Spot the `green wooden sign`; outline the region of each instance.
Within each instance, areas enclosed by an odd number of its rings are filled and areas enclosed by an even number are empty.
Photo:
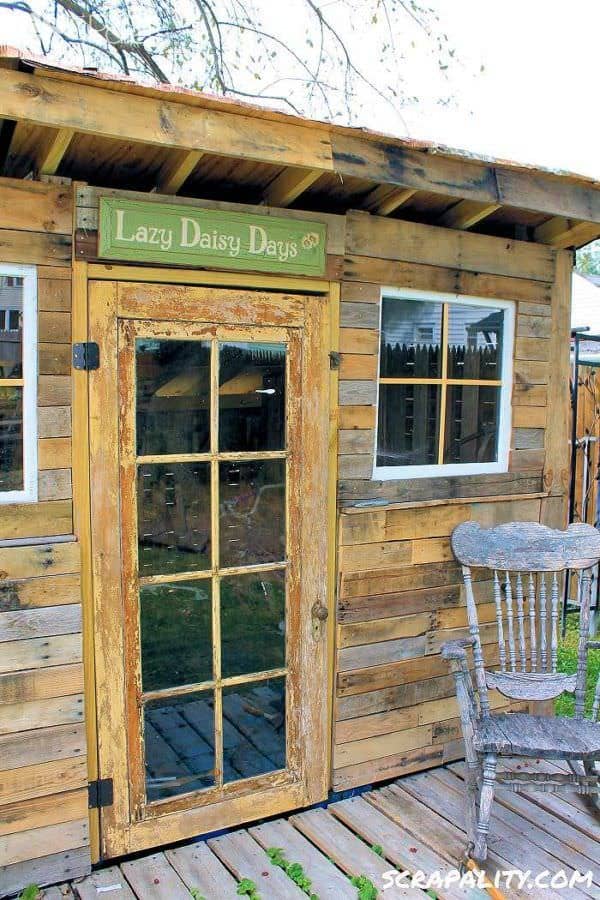
[[[326,226],[322,223],[274,216],[249,214],[143,201],[123,200],[100,197],[98,257],[112,259],[206,268],[211,267],[318,276],[325,273]]]

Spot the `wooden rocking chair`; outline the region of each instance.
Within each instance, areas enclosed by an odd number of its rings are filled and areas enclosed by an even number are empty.
[[[566,531],[553,530],[537,523],[511,523],[488,529],[469,521],[457,527],[452,534],[452,549],[463,571],[470,638],[445,643],[441,655],[449,661],[454,676],[465,746],[467,806],[468,855],[480,863],[486,859],[488,834],[496,782],[513,790],[573,791],[588,795],[600,811],[600,727],[598,716],[600,704],[600,677],[596,689],[591,720],[584,718],[587,660],[589,648],[600,648],[600,641],[590,641],[591,568],[600,560],[600,532],[588,524],[570,525]],[[569,675],[557,672],[558,625],[562,578],[567,569],[579,574],[580,616],[577,674]],[[498,638],[499,668],[485,668],[470,567],[482,567],[493,570],[492,580],[496,617],[495,624],[484,626]],[[571,718],[515,713],[491,714],[487,689],[496,689],[507,698],[524,701],[548,701],[567,691],[575,694],[575,718]],[[496,774],[498,756],[567,760],[573,773],[554,774],[513,771]],[[473,648],[475,691],[469,672],[466,649]]]

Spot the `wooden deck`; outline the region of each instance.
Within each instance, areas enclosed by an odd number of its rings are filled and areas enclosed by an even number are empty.
[[[282,848],[288,862],[299,862],[312,883],[309,890],[319,898],[358,898],[358,891],[348,876],[368,876],[384,898],[411,897],[425,900],[426,892],[414,887],[393,887],[383,892],[383,875],[391,869],[446,873],[455,868],[465,846],[462,803],[462,762],[408,776],[356,797],[227,833],[221,836],[180,846],[100,869],[83,880],[45,890],[46,900],[98,900],[189,900],[191,891],[208,900],[228,900],[236,897],[239,881],[250,878],[261,898],[291,900],[308,896],[281,870],[272,864],[265,850],[275,847]],[[533,873],[566,871],[568,878],[574,870],[593,873],[593,885],[559,890],[506,886],[499,889],[506,898],[600,898],[600,823],[581,797],[574,795],[531,794],[527,796],[500,791],[495,805],[487,873],[491,875],[499,870],[529,870]],[[478,888],[434,887],[437,898],[482,900],[490,895]],[[550,764],[540,763],[547,771],[554,768]]]

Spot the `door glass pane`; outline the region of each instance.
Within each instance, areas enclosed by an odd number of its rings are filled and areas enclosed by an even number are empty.
[[[213,676],[212,655],[212,595],[210,579],[144,585],[140,591],[140,613],[142,672],[142,687],[145,692],[211,680]]]
[[[264,343],[235,343],[219,344],[219,452],[279,450],[285,447],[285,373],[286,349],[284,344]]]
[[[446,423],[444,442],[444,463],[490,462],[497,460],[497,441],[500,393],[500,387],[470,386],[455,386],[449,385],[447,389],[447,400]]]
[[[22,320],[23,298],[23,277],[0,275],[0,378],[22,378]]]
[[[501,364],[504,321],[504,313],[502,309],[467,305],[449,304],[448,341],[448,378],[461,378],[475,380],[501,380]]]
[[[398,385],[380,384],[379,390],[377,466],[396,466],[437,464],[439,426],[440,387],[436,385]]]
[[[209,421],[210,343],[200,341],[141,339],[136,340],[136,368],[137,400],[136,433],[138,455],[204,452],[209,449],[210,433]]]
[[[5,387],[0,387],[0,492],[8,491],[23,490],[23,412],[22,408],[23,392],[22,388]]]
[[[208,463],[141,464],[138,469],[138,560],[140,577],[152,575],[209,569],[211,563],[210,476]]]
[[[220,494],[219,524],[220,532],[220,567],[236,566],[283,561],[285,557],[285,460],[259,460],[248,462],[219,462]]]
[[[285,573],[281,571],[225,577],[221,580],[221,651],[222,677],[228,677],[279,668],[285,665]]]
[[[441,355],[442,303],[407,299],[383,298],[382,305],[380,372],[381,377],[409,377],[432,378],[441,376]]]
[[[146,780],[146,794],[149,802],[215,786],[214,721],[213,697],[212,690],[187,694],[183,696],[152,700],[145,703],[143,713]],[[210,742],[204,738],[203,732],[211,736]],[[199,720],[202,725],[201,729],[196,726]]]
[[[241,685],[230,686],[223,688],[224,744],[226,764],[225,781],[233,781],[285,768],[286,762],[286,716],[285,677]]]

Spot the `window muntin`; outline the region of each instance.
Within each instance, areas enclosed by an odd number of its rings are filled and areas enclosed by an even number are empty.
[[[374,477],[382,479],[506,471],[508,466],[514,306],[511,302],[429,292],[384,290],[382,295],[377,431]]]
[[[37,433],[36,410],[37,348],[36,267],[0,264],[0,503],[28,502],[37,500]]]

